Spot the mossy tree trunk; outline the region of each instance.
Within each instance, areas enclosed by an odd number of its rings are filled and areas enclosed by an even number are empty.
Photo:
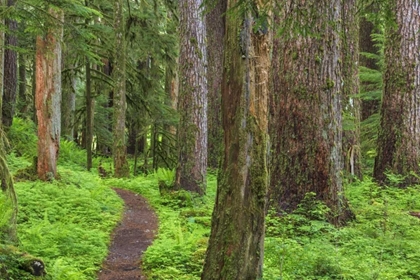
[[[12,125],[16,102],[17,88],[17,84],[18,80],[17,73],[18,64],[17,57],[17,53],[15,49],[13,49],[17,47],[17,36],[16,34],[18,27],[17,21],[13,19],[6,19],[5,22],[8,31],[5,35],[4,65],[4,87],[2,109],[2,120],[4,128],[6,129]],[[15,0],[7,0],[7,6],[12,8],[15,4]]]
[[[55,21],[49,24],[45,34],[37,36],[36,43],[36,89],[35,98],[36,112],[38,124],[38,150],[37,171],[38,175],[41,180],[51,180],[57,176],[57,163],[59,152],[61,124],[61,42],[63,34],[63,29],[62,24],[64,17],[62,11],[56,8],[50,8],[48,13]]]
[[[279,12],[275,18],[278,30],[283,30],[281,36],[276,38],[273,49],[273,92],[274,96],[273,115],[276,119],[272,123],[276,126],[270,129],[273,141],[273,151],[271,175],[270,198],[278,209],[289,211],[293,211],[309,191],[316,193],[316,198],[326,203],[331,209],[331,223],[341,224],[350,216],[343,193],[341,172],[343,168],[342,145],[342,120],[341,111],[342,89],[341,50],[341,16],[342,8],[340,0],[330,0],[297,2],[288,0],[276,8]],[[301,16],[301,11],[306,11],[305,16]]]
[[[347,0],[343,2],[342,19],[343,25],[342,34],[343,42],[342,46],[343,78],[343,98],[342,105],[344,114],[343,125],[343,148],[344,168],[349,179],[355,178],[362,179],[361,151],[360,146],[360,111],[359,84],[359,66],[358,62],[359,52],[359,27],[357,0]]]
[[[7,223],[0,226],[0,243],[17,243],[17,234],[16,229],[18,208],[16,195],[13,184],[13,181],[6,162],[6,153],[4,145],[5,137],[2,126],[2,122],[0,120],[0,168],[1,188],[2,194],[5,198],[5,203],[8,207],[7,208],[3,206],[6,211],[0,214],[2,216],[0,220],[7,221]],[[0,108],[2,108],[3,93],[4,85],[4,55],[5,35],[3,31],[0,31]],[[0,6],[6,6],[6,0],[0,0]],[[0,19],[0,24],[4,23],[4,19]],[[3,116],[0,113],[0,118]],[[6,210],[10,209],[10,211]]]
[[[5,41],[4,43],[5,35],[3,30],[0,30],[0,108],[2,108],[3,99],[4,85],[4,47]],[[5,6],[5,1],[7,0],[0,0],[0,4],[1,6]],[[0,18],[0,25],[3,25],[5,21],[4,20],[3,18]],[[2,123],[1,118],[2,120],[2,114],[0,114],[0,123]]]
[[[387,6],[386,17],[385,58],[384,90],[381,111],[381,125],[379,130],[377,155],[374,168],[374,178],[380,183],[387,183],[385,172],[389,171],[406,177],[400,184],[402,187],[419,182],[418,177],[411,174],[413,172],[419,175],[420,171],[419,165],[420,159],[420,116],[419,112],[420,108],[420,40],[420,13],[418,1],[410,0],[399,0],[395,1],[386,1]]]
[[[114,3],[114,28],[115,34],[114,57],[114,62],[112,72],[112,76],[114,81],[113,102],[113,147],[114,169],[114,177],[128,177],[130,172],[127,160],[125,125],[126,117],[126,58],[125,23],[123,13],[123,8],[124,0],[116,0]]]
[[[227,9],[233,9],[226,18],[226,31],[224,45],[224,62],[222,88],[222,121],[224,132],[224,149],[222,161],[219,172],[216,202],[213,212],[211,233],[202,275],[202,279],[259,279],[262,275],[263,249],[267,185],[268,179],[267,164],[268,142],[268,91],[270,59],[269,55],[270,45],[270,40],[267,28],[268,14],[267,6],[258,1],[252,1],[253,9],[248,9],[241,6],[237,9],[233,8],[240,2],[233,0],[228,2]]]
[[[1,131],[0,157],[0,167],[1,189],[2,193],[5,197],[4,204],[2,208],[7,211],[0,212],[0,220],[7,221],[7,224],[0,225],[0,243],[10,243],[12,244],[17,243],[17,222],[18,206],[17,199],[13,183],[12,177],[9,171],[6,160],[6,155],[5,148],[3,143],[5,135]]]
[[[223,69],[223,44],[225,29],[225,23],[223,14],[226,10],[226,0],[218,0],[216,1],[209,1],[208,5],[211,10],[206,16],[207,32],[207,41],[208,69],[207,73],[208,89],[208,167],[213,168],[217,168],[219,164],[222,149],[223,133],[221,125],[221,88]]]
[[[206,185],[207,163],[207,81],[206,76],[207,56],[205,43],[206,35],[206,28],[202,13],[203,0],[179,0],[180,29],[179,88],[178,111],[180,115],[180,121],[177,133],[178,161],[178,165],[176,170],[175,187],[202,194],[205,192]]]

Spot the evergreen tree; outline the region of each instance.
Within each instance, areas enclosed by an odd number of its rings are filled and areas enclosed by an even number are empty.
[[[419,130],[420,116],[418,112],[420,108],[420,59],[419,55],[420,51],[420,23],[418,2],[411,0],[398,0],[396,1],[387,1],[385,6],[386,24],[385,35],[385,61],[386,65],[383,79],[384,83],[384,90],[381,111],[381,124],[378,139],[378,149],[373,174],[375,179],[382,184],[387,182],[386,172],[388,171],[405,177],[400,186],[405,186],[419,182],[418,176],[411,173],[420,174],[419,162],[420,158],[420,134]]]
[[[217,194],[212,219],[212,228],[203,271],[201,279],[261,279],[262,273],[263,249],[267,184],[268,180],[267,165],[268,137],[268,110],[270,51],[270,36],[268,32],[269,16],[268,6],[263,5],[258,1],[251,1],[252,8],[245,7],[235,0],[227,0],[227,8],[230,12],[226,17],[226,29],[224,50],[224,61],[222,91],[222,120],[224,132],[224,147],[223,157],[219,172]]]
[[[126,109],[126,52],[125,29],[125,24],[123,10],[124,0],[115,0],[114,5],[114,30],[115,34],[114,53],[114,66],[112,72],[112,76],[114,81],[113,102],[113,107],[114,111],[113,118],[113,145],[114,171],[115,177],[125,177],[129,176],[129,168],[126,156],[126,138],[125,131]]]
[[[7,31],[5,35],[4,65],[4,87],[2,109],[2,121],[5,129],[11,126],[13,120],[16,102],[17,88],[18,81],[17,72],[18,64],[16,48],[17,46],[17,35],[16,33],[18,29],[17,22],[15,19],[10,18],[6,18]],[[15,4],[15,0],[7,0],[7,6],[10,10]]]
[[[208,8],[211,11],[206,15],[207,33],[208,72],[207,70],[208,90],[208,167],[213,168],[217,168],[219,163],[222,147],[223,131],[221,127],[221,90],[223,67],[223,44],[225,29],[225,25],[223,12],[226,11],[226,0],[215,0],[208,3]]]
[[[61,125],[61,48],[61,42],[63,34],[63,24],[64,16],[63,11],[56,7],[51,6],[48,10],[49,14],[54,21],[48,24],[44,34],[37,36],[36,43],[36,88],[35,103],[38,126],[38,148],[37,171],[39,178],[43,180],[50,180],[57,177],[57,162],[59,154]]]
[[[178,165],[176,172],[175,184],[176,188],[181,188],[201,194],[205,193],[207,168],[207,83],[206,74],[207,56],[205,43],[206,35],[206,28],[204,19],[202,17],[202,12],[203,0],[179,0],[180,28],[179,87],[178,111],[180,114],[180,123],[177,131],[178,137]]]
[[[343,160],[342,151],[342,121],[341,110],[342,89],[341,48],[341,28],[340,24],[342,8],[340,0],[331,0],[298,2],[286,0],[278,4],[279,14],[274,18],[280,35],[275,41],[273,49],[273,106],[272,134],[273,152],[271,174],[270,197],[278,210],[293,211],[300,203],[307,193],[312,192],[331,209],[330,221],[336,224],[343,224],[350,215],[343,192],[342,179]],[[299,12],[303,10],[308,12],[303,18]]]

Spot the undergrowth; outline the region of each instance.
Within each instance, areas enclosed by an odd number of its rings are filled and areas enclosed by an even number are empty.
[[[156,239],[144,254],[142,260],[143,270],[150,279],[199,279],[201,272],[210,231],[211,219],[216,190],[216,177],[213,173],[208,176],[207,194],[200,198],[185,191],[175,191],[169,187],[173,178],[173,171],[161,169],[147,176],[124,179],[100,179],[95,168],[90,172],[85,171],[85,151],[80,150],[71,142],[64,141],[61,145],[59,173],[61,178],[48,183],[37,181],[17,181],[15,186],[19,202],[18,233],[20,241],[18,249],[40,258],[45,262],[48,274],[44,279],[70,280],[96,279],[96,274],[106,254],[111,231],[119,219],[122,211],[122,202],[110,187],[119,187],[131,190],[144,196],[157,212],[159,219],[159,229]],[[365,175],[364,181],[356,181],[346,187],[346,196],[356,219],[343,228],[335,228],[327,222],[328,208],[323,204],[315,200],[315,194],[309,193],[295,212],[278,215],[273,209],[267,212],[263,278],[267,280],[290,279],[420,279],[420,252],[418,248],[420,234],[420,185],[402,189],[391,186],[380,187]],[[19,135],[31,130],[18,128],[14,136],[19,141],[25,140],[31,148],[26,150],[14,141],[7,159],[10,170],[15,174],[31,165],[33,145],[31,136]],[[12,269],[15,274],[10,279],[34,279]],[[401,178],[388,173],[389,183],[397,185]],[[167,187],[164,192],[159,189],[159,182],[164,182]],[[96,158],[93,166],[98,166],[100,159]],[[108,168],[109,162],[102,162],[103,167]],[[0,204],[0,213],[7,211]],[[0,264],[0,272],[6,268]],[[4,222],[0,214],[0,224]],[[5,260],[1,254],[0,260]]]
[[[131,190],[144,196],[154,208],[158,214],[159,224],[159,231],[153,245],[149,247],[144,254],[142,259],[143,269],[150,279],[200,279],[205,253],[210,232],[211,214],[213,206],[216,188],[216,180],[214,175],[208,175],[207,195],[201,198],[184,191],[169,191],[161,195],[159,191],[159,181],[166,181],[173,176],[166,171],[160,170],[146,177],[139,177],[131,179],[109,179],[105,182],[111,186],[115,186]]]
[[[96,279],[97,272],[100,268],[102,261],[106,256],[112,230],[121,216],[123,203],[120,198],[109,188],[103,185],[97,175],[79,170],[75,164],[68,161],[66,167],[59,166],[60,179],[52,182],[32,181],[23,181],[14,183],[17,194],[19,205],[18,224],[19,250],[29,253],[40,258],[45,262],[47,274],[43,279],[68,280]],[[11,154],[10,161],[14,167],[23,167],[30,164],[23,159]],[[32,279],[32,278],[16,270],[13,275],[9,275],[10,279]]]

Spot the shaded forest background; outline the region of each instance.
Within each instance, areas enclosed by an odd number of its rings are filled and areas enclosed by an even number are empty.
[[[121,204],[106,186],[119,186],[132,189],[148,198],[161,216],[160,238],[145,256],[144,266],[155,279],[180,279],[189,275],[194,279],[296,279],[300,277],[311,279],[417,279],[419,267],[412,262],[418,254],[414,249],[420,207],[417,202],[419,147],[419,47],[420,8],[416,1],[251,1],[121,1],[26,1],[2,0],[0,4],[2,127],[0,170],[2,181],[1,253],[20,249],[35,255],[27,258],[43,263],[42,257],[55,268],[53,279],[91,279],[106,251],[107,236],[121,214]],[[50,253],[31,247],[37,225],[41,237],[41,226],[34,224],[18,227],[33,218],[26,211],[42,212],[43,224],[61,221],[57,212],[30,208],[31,196],[44,194],[64,200],[55,191],[65,186],[82,190],[78,199],[85,195],[98,202],[96,210],[79,201],[86,208],[80,216],[101,214],[92,230],[101,232],[101,252],[75,270],[74,277],[64,271],[72,258],[53,263]],[[163,248],[186,248],[178,259],[169,253],[165,263]],[[390,263],[395,257],[408,262],[397,271]],[[321,257],[323,250],[335,250],[336,260]],[[356,264],[359,248],[366,258],[365,264]],[[0,266],[1,274],[13,275],[6,266]],[[168,226],[166,219],[179,226]],[[84,182],[69,176],[83,177]],[[178,242],[169,246],[171,238]]]

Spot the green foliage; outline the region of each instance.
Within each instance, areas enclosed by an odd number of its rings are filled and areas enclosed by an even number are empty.
[[[200,279],[201,272],[206,250],[208,239],[210,233],[211,215],[215,197],[216,187],[216,181],[215,176],[210,174],[208,178],[207,195],[203,198],[195,197],[186,191],[175,192],[171,195],[167,195],[161,196],[156,181],[165,178],[170,179],[172,173],[168,170],[164,171],[163,170],[146,177],[139,177],[132,179],[110,179],[106,180],[107,184],[132,190],[146,197],[157,213],[159,218],[159,232],[152,246],[150,246],[144,254],[142,260],[144,271],[150,279]],[[179,196],[189,196],[188,203],[182,204]]]
[[[62,164],[60,165],[67,164],[71,164],[81,166],[86,166],[86,150],[82,150],[81,148],[77,146],[75,142],[66,140],[61,140],[60,143],[60,153],[58,161],[58,164]]]
[[[37,130],[35,124],[31,120],[19,118],[14,118],[12,125],[9,129],[7,136],[11,145],[12,151],[18,156],[23,156],[27,158],[31,159],[37,155],[37,137],[36,133]]]
[[[416,248],[420,235],[420,220],[408,213],[416,213],[420,208],[420,186],[415,186],[404,189],[389,187],[381,188],[368,177],[364,181],[355,182],[347,188],[346,193],[357,220],[343,228],[335,228],[318,219],[320,216],[304,213],[308,206],[303,207],[300,214],[295,213],[278,217],[271,210],[267,218],[267,236],[265,242],[264,279],[417,279],[420,274],[420,266],[416,260],[420,257],[420,253]]]
[[[158,168],[155,173],[154,176],[157,177],[158,183],[159,185],[161,181],[165,185],[169,186],[173,184],[175,177],[175,170],[171,170],[166,168]]]
[[[18,233],[20,244],[20,249],[42,258],[46,262],[47,274],[46,279],[63,280],[76,279],[95,279],[97,271],[107,253],[107,248],[110,238],[110,232],[120,218],[122,207],[121,199],[109,188],[102,185],[98,177],[86,172],[76,171],[60,167],[58,168],[62,178],[49,183],[38,181],[17,182],[15,186],[19,198]]]

